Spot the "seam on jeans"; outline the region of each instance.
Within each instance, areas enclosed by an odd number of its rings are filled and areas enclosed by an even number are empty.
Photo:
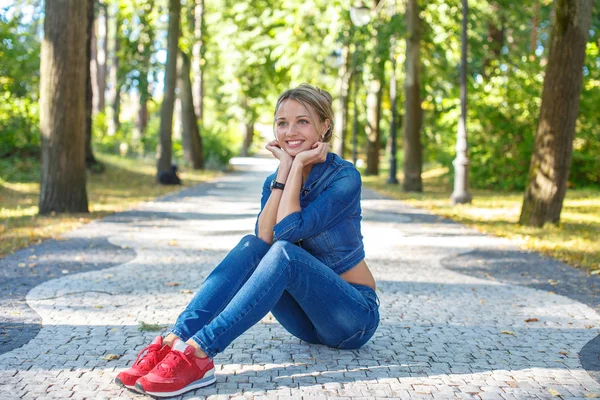
[[[348,342],[352,340],[358,336],[367,333],[374,333],[378,327],[378,324],[372,328],[363,330],[359,330],[349,337],[341,341],[336,347],[337,348],[342,348],[343,345]],[[371,335],[366,341],[359,346],[357,347],[360,347],[366,343],[373,336]]]
[[[185,337],[178,329],[173,328],[168,332],[177,336],[180,340],[185,341],[186,341],[190,338],[189,337]]]
[[[209,358],[213,359],[216,354],[217,353],[208,348],[204,342],[199,338],[195,335],[190,338],[209,356]]]
[[[274,282],[278,280],[285,271],[289,269],[290,262],[288,262],[285,269],[284,267],[281,272],[277,277],[277,278],[272,281],[273,283],[263,293],[260,298],[251,305],[245,313],[244,313],[235,320],[233,322],[230,326],[217,335],[213,341],[213,343],[217,341],[224,334],[230,330],[240,322],[261,300],[265,297],[267,292],[274,286]],[[288,281],[289,283],[289,278]]]

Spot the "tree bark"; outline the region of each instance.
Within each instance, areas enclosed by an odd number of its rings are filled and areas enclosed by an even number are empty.
[[[184,159],[192,165],[193,169],[202,169],[204,165],[202,141],[194,108],[193,93],[192,84],[190,76],[191,70],[191,63],[189,58],[184,52],[180,51],[179,74],[179,93],[181,104],[182,138],[184,155]]]
[[[112,56],[112,62],[110,70],[110,94],[109,98],[111,103],[111,107],[107,115],[108,129],[108,135],[114,135],[120,127],[121,86],[119,71],[119,66],[120,38],[119,33],[121,22],[118,7],[114,6],[115,11],[114,20],[114,29]]]
[[[482,75],[485,79],[494,74],[489,71],[489,66],[492,60],[497,60],[500,58],[502,49],[505,41],[505,27],[504,18],[501,14],[502,10],[498,3],[492,3],[491,7],[494,14],[500,14],[500,26],[499,28],[495,21],[490,21],[488,24],[488,33],[487,40],[489,48],[484,59],[482,69]]]
[[[347,135],[348,111],[350,81],[352,77],[352,72],[350,67],[351,57],[349,57],[349,46],[347,43],[342,49],[342,62],[339,70],[340,94],[339,101],[337,105],[336,119],[338,123],[335,126],[335,134],[333,140],[333,151],[341,157],[344,158],[345,148],[345,143]]]
[[[54,212],[88,212],[88,205],[86,189],[85,146],[86,74],[89,68],[88,59],[86,55],[88,1],[72,0],[54,0],[45,2],[44,38],[41,51],[40,116],[40,125],[42,144],[39,214],[47,214]]]
[[[92,117],[94,100],[92,84],[92,71],[94,62],[93,53],[93,41],[94,37],[93,33],[94,29],[95,9],[95,4],[96,0],[88,0],[88,13],[87,30],[86,53],[86,64],[88,67],[86,77],[86,114],[85,137],[85,157],[86,167],[90,169],[94,172],[103,172],[104,168],[102,164],[98,162],[93,153],[92,144]]]
[[[407,37],[406,42],[405,81],[404,85],[405,91],[404,143],[404,171],[403,190],[410,192],[422,192],[421,174],[422,170],[422,149],[420,136],[421,126],[421,116],[422,112],[420,96],[420,78],[419,74],[420,64],[420,22],[418,0],[408,0],[406,14]]]
[[[575,126],[579,110],[579,101],[582,83],[585,50],[591,22],[592,0],[558,0],[555,4],[555,14],[548,60],[544,81],[541,106],[534,148],[531,161],[528,181],[521,212],[519,223],[523,225],[541,227],[546,223],[558,224],[566,191],[571,161]]]
[[[98,33],[94,42],[96,45],[95,68],[96,72],[95,87],[96,107],[97,107],[96,112],[100,112],[104,111],[105,105],[106,82],[107,78],[107,66],[108,44],[107,38],[108,24],[107,10],[105,5],[100,5],[97,21],[96,29]]]
[[[194,36],[195,40],[193,48],[193,60],[194,86],[193,93],[195,93],[194,99],[195,113],[201,125],[202,124],[204,112],[204,78],[205,58],[204,58],[206,49],[205,46],[204,32],[205,26],[204,19],[205,9],[204,0],[196,0],[194,11]]]
[[[367,158],[366,175],[378,175],[379,171],[381,131],[380,123],[381,119],[383,91],[385,77],[383,72],[384,65],[380,62],[375,68],[373,79],[370,81],[367,97],[367,124],[366,128],[367,138]]]
[[[538,0],[534,0],[533,9],[532,29],[531,36],[531,50],[530,61],[534,61],[532,60],[535,59],[535,52],[537,48],[537,31],[539,22],[540,6]]]
[[[173,118],[177,72],[178,43],[180,32],[180,19],[181,5],[179,0],[169,0],[169,17],[167,47],[167,56],[165,76],[165,82],[163,100],[161,108],[161,116],[159,133],[160,139],[160,143],[158,151],[157,180],[161,173],[170,173],[172,162],[172,144]]]

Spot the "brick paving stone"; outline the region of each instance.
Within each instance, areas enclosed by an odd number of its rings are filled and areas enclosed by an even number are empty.
[[[477,274],[477,265],[485,265],[487,258],[475,262],[472,254],[506,255],[517,247],[506,240],[487,236],[392,200],[384,199],[365,189],[363,195],[363,228],[367,260],[377,280],[381,319],[380,327],[370,342],[358,350],[340,350],[305,343],[289,334],[269,315],[215,358],[217,384],[179,397],[186,399],[339,399],[507,399],[552,398],[550,388],[562,394],[562,398],[584,398],[600,392],[600,384],[581,366],[580,353],[600,333],[600,317],[594,308],[574,299],[531,287],[506,284]],[[0,356],[0,399],[71,398],[141,399],[146,397],[113,385],[114,376],[133,362],[139,351],[159,333],[164,333],[193,294],[181,294],[182,289],[194,290],[244,233],[252,232],[262,182],[272,165],[229,174],[212,183],[196,186],[92,223],[65,235],[65,239],[107,244],[103,250],[92,253],[104,268],[69,274],[41,283],[30,290],[23,305],[44,322],[34,337]],[[111,261],[111,248],[125,249],[132,256],[113,266],[101,259],[104,253]],[[140,321],[165,326],[160,332],[139,332]],[[451,267],[464,259],[473,271]],[[103,360],[107,354],[118,354],[117,360]],[[174,288],[163,284],[169,281],[182,283]],[[536,323],[524,323],[525,318],[539,318]],[[231,218],[219,219],[219,214],[230,214]]]

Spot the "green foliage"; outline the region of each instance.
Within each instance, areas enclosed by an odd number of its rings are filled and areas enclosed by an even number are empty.
[[[362,71],[358,97],[359,143],[361,150],[366,141],[364,134],[367,86],[372,79],[383,80],[382,145],[388,140],[390,121],[389,79],[391,70],[390,53],[396,58],[398,83],[398,137],[402,137],[404,66],[405,53],[404,2],[386,2],[366,26],[354,28],[348,15],[352,2],[319,0],[275,2],[271,0],[220,0],[206,3],[202,55],[205,84],[204,119],[200,121],[206,159],[209,166],[220,168],[239,150],[241,141],[240,122],[271,122],[274,102],[282,91],[303,82],[320,85],[337,97],[339,92],[338,71],[325,65],[326,56],[345,45],[356,51],[356,60]],[[525,185],[536,128],[551,29],[552,1],[525,0],[516,9],[510,0],[470,1],[469,19],[468,130],[471,187],[521,191]],[[162,79],[166,32],[166,0],[101,0],[97,6],[109,8],[109,54],[114,48],[114,33],[118,32],[119,58],[118,84],[122,89],[121,128],[109,137],[106,114],[94,115],[94,147],[100,150],[119,154],[126,143],[127,155],[144,156],[155,153],[158,144],[159,108]],[[422,89],[424,162],[441,164],[451,171],[459,112],[459,82],[461,15],[461,0],[421,0],[422,33],[421,68]],[[39,64],[41,15],[39,4],[31,9],[32,0],[14,0],[13,6],[0,10],[0,155],[36,153],[39,146]],[[600,114],[596,111],[600,100],[600,56],[599,51],[600,13],[596,5],[589,39],[570,178],[571,188],[600,184]],[[195,43],[193,13],[195,1],[183,2],[181,47],[189,54]],[[134,125],[140,98],[148,102],[148,125],[143,135],[136,133]],[[541,4],[534,52],[531,44],[534,2]],[[173,139],[173,159],[180,161],[183,151],[179,140]]]
[[[25,25],[23,15],[17,11],[10,13],[5,9],[0,9],[0,64],[0,157],[21,153],[36,153],[39,146],[39,112],[38,99],[39,77],[39,61],[40,43],[36,36],[37,23],[31,22]]]
[[[212,169],[222,169],[226,167],[230,159],[238,153],[241,145],[241,138],[234,123],[228,126],[214,127],[204,127],[201,133],[203,143],[204,157],[207,168]]]

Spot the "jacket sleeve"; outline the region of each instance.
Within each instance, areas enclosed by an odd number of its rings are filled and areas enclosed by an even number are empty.
[[[254,232],[257,237],[258,235],[258,220],[266,204],[271,193],[270,187],[270,183],[273,178],[274,180],[273,176],[268,176],[270,177],[267,177],[264,183],[262,188],[261,205],[260,211],[257,217],[255,225],[255,229]]]
[[[340,169],[320,195],[305,208],[298,212],[291,213],[274,226],[274,236],[273,241],[283,240],[291,242],[296,242],[305,238],[313,237],[334,225],[351,213],[356,203],[360,202],[361,182],[360,173],[353,167],[345,167]]]

